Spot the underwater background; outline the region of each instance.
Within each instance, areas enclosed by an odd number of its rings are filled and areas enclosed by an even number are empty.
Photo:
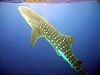
[[[89,73],[89,75],[100,75],[100,36],[100,25],[100,3],[96,1],[86,1],[88,2],[64,3],[60,4],[62,3],[57,4],[57,3],[52,4],[40,3],[27,4],[19,3],[7,3],[1,2],[0,5],[0,75],[79,75],[74,69],[70,67],[70,65],[65,63],[63,59],[56,54],[54,48],[43,38],[38,39],[34,47],[31,47],[30,42],[31,29],[24,19],[22,17],[19,11],[18,10],[18,6],[23,5],[27,6],[31,8],[36,11],[44,17],[62,33],[66,35],[72,35],[75,37],[75,41],[72,47],[72,50],[76,56],[81,62],[82,60],[82,67],[83,67],[85,71]]]

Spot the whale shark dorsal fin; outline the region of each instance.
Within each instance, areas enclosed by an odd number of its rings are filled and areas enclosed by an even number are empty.
[[[30,40],[31,46],[34,47],[36,41],[41,35],[40,31],[36,28],[32,28],[32,30]]]
[[[65,38],[65,42],[69,43],[67,44],[69,45],[74,43],[74,36],[68,35],[62,35],[63,38]]]

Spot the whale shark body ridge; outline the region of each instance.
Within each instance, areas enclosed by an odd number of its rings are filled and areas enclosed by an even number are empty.
[[[55,51],[57,54],[57,55],[62,57],[65,61],[65,62],[69,63],[71,67],[75,69],[76,71],[80,73],[80,75],[88,75],[83,69],[81,66],[80,62],[75,56],[71,49],[71,46],[74,42],[74,37],[70,35],[66,35],[62,34],[52,25],[44,18],[36,12],[30,8],[25,6],[19,6],[18,9],[23,17],[32,29],[32,31],[30,39],[31,45],[34,46],[37,39],[43,37],[54,47]]]

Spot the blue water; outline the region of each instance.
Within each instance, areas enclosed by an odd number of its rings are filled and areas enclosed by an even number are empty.
[[[79,75],[76,71],[69,66],[69,64],[66,64],[62,58],[57,56],[52,46],[43,38],[38,39],[33,49],[30,45],[30,39],[31,29],[27,23],[25,21],[20,14],[18,10],[18,6],[20,5],[24,5],[34,9],[36,11],[43,16],[52,24],[62,33],[68,35],[73,35],[75,38],[75,42],[72,47],[72,49],[78,59],[83,62],[82,65],[82,66],[89,74],[90,75],[100,75],[99,73],[100,67],[100,50],[99,46],[100,39],[99,35],[100,11],[100,4],[96,2],[80,2],[80,3],[52,4],[32,4],[34,5],[29,4],[25,4],[7,3],[0,3],[0,75]]]

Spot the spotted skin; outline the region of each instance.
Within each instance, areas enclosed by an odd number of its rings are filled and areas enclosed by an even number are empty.
[[[23,6],[19,6],[19,11],[20,11],[22,16],[23,16],[26,21],[30,26],[32,29],[31,39],[30,42],[31,40],[31,45],[34,45],[37,38],[38,39],[40,37],[44,37],[54,48],[58,56],[61,56],[65,61],[65,62],[69,63],[72,68],[73,68],[78,72],[79,72],[80,75],[88,75],[83,69],[80,64],[78,60],[75,56],[71,49],[71,47],[74,42],[74,37],[69,35],[65,35],[61,34],[58,30],[45,19],[37,13],[31,9],[27,7]]]
[[[73,44],[74,38],[71,36],[66,36],[62,35],[59,31],[58,33],[58,29],[57,31],[54,27],[49,27],[49,24],[47,29],[45,25],[44,29],[42,26],[42,31],[40,31],[44,34],[42,34],[47,40],[48,41],[49,39],[49,43],[57,50],[60,50],[68,60],[70,63],[71,67],[72,67],[82,75],[87,75],[87,74],[83,69],[78,62],[78,60],[75,56],[73,52],[71,50],[71,45]],[[45,29],[45,34],[44,32]],[[44,24],[43,22],[42,24]]]

